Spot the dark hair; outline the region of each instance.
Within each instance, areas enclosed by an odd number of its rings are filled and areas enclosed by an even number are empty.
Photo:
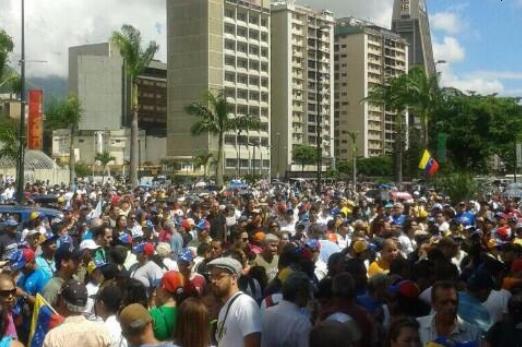
[[[400,319],[393,320],[390,325],[386,339],[384,345],[386,347],[390,347],[392,342],[397,340],[403,328],[410,328],[418,331],[419,327],[419,324],[416,319],[410,318],[398,318]]]
[[[119,245],[112,247],[109,251],[109,257],[113,263],[115,263],[119,265],[123,265],[125,262],[127,255],[128,249],[124,246]]]
[[[148,307],[147,290],[144,284],[140,281],[131,277],[127,282],[127,285],[123,297],[122,303],[122,307],[128,306],[133,303],[137,303],[141,304],[145,307]]]
[[[103,237],[105,233],[105,230],[109,228],[110,230],[110,228],[107,224],[103,224],[93,229],[92,228],[93,238],[93,239],[97,239],[99,237]]]
[[[309,339],[309,347],[321,347],[325,346],[332,347],[349,347],[353,346],[352,341],[353,340],[352,331],[347,324],[334,321],[324,321],[315,326],[310,332]]]
[[[347,272],[344,272],[337,275],[333,278],[332,285],[332,293],[334,297],[345,299],[353,299],[355,296],[355,283],[352,275]]]
[[[437,293],[439,289],[446,289],[444,290],[452,289],[456,291],[458,294],[458,289],[455,282],[449,281],[438,281],[432,286],[431,295],[431,302],[435,304],[437,297]]]
[[[210,344],[210,327],[209,323],[210,319],[210,315],[206,305],[201,299],[195,298],[187,298],[179,307],[178,319],[176,325],[173,335],[176,343],[184,347],[208,347]]]
[[[208,243],[204,242],[200,244],[199,245],[197,248],[197,252],[196,252],[198,256],[204,256],[206,252],[207,253],[210,252],[212,249],[211,245]]]
[[[97,295],[97,300],[102,301],[109,312],[109,313],[114,314],[118,312],[121,306],[120,306],[123,299],[123,291],[117,286],[112,284],[107,286],[102,287]]]
[[[283,299],[287,301],[294,302],[303,291],[309,291],[310,287],[310,281],[306,274],[300,271],[296,271],[291,273],[283,284],[282,287],[282,293]]]

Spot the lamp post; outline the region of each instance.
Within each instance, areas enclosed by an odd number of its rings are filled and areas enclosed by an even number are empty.
[[[348,134],[350,137],[352,141],[352,159],[353,163],[352,178],[354,190],[355,193],[357,190],[357,147],[356,142],[358,134],[358,131],[349,131]]]
[[[256,148],[258,145],[257,143],[253,142],[248,142],[248,146],[252,146],[253,147],[253,151],[252,168],[252,176],[255,177],[256,171],[255,172],[256,168],[255,162],[256,158]]]
[[[277,141],[277,152],[276,173],[278,181],[280,177],[280,154],[281,156],[280,149],[281,151],[280,144],[280,133],[278,132],[276,133]]]
[[[20,101],[21,107],[19,129],[19,149],[17,165],[16,192],[16,198],[19,203],[22,203],[24,196],[24,166],[25,144],[25,72],[25,0],[21,0],[21,57],[19,62],[21,67],[20,84]]]

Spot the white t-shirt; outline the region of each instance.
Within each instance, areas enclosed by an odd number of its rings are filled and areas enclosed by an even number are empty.
[[[229,299],[221,309],[218,318],[218,328],[216,334],[216,339],[218,342],[218,347],[239,347],[244,346],[244,337],[254,333],[260,333],[262,329],[261,317],[257,303],[248,295],[241,293],[237,293]],[[225,315],[230,303],[236,295],[240,295],[234,301],[230,307],[228,314],[225,322]],[[220,330],[222,330],[221,339],[219,336]],[[220,329],[223,325],[224,323],[224,328]]]
[[[512,295],[510,292],[504,289],[499,290],[492,290],[487,300],[481,304],[488,310],[493,324],[501,320],[502,320],[503,316],[508,313],[508,303]]]

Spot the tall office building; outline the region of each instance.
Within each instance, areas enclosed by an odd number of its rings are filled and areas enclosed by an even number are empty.
[[[425,0],[394,0],[393,14],[392,19],[392,31],[397,33],[408,42],[409,46],[408,60],[410,67],[419,66],[423,67],[430,76],[436,74],[436,68],[433,55],[431,36],[428,13]]]
[[[101,43],[73,47],[69,47],[69,65],[68,84],[69,92],[77,96],[81,103],[84,113],[79,125],[79,130],[91,131],[104,130],[116,130],[130,127],[132,115],[130,111],[130,87],[119,51],[110,43]],[[139,128],[145,131],[147,135],[166,137],[166,64],[154,59],[137,79],[138,89],[138,112]]]
[[[385,84],[388,79],[404,73],[408,70],[408,63],[407,59],[408,49],[407,42],[397,34],[371,23],[350,17],[337,20],[335,33],[335,156],[340,160],[352,159],[353,149],[349,132],[355,132],[357,141],[356,146],[358,156],[370,157],[391,154],[393,149],[395,125],[397,120],[397,115],[389,110],[384,109],[382,105],[363,102],[373,87]]]
[[[288,176],[295,172],[301,172],[301,165],[292,160],[292,150],[295,145],[302,144],[317,147],[318,132],[323,155],[323,170],[334,161],[333,130],[333,89],[334,85],[333,46],[334,20],[333,13],[328,11],[319,11],[296,5],[293,0],[273,2],[272,8],[272,77],[272,174],[276,177]],[[311,165],[305,168],[306,171],[317,171],[317,165]]]
[[[200,151],[216,153],[218,144],[215,136],[205,134],[194,138],[190,130],[197,118],[186,113],[184,108],[192,102],[200,101],[204,93],[209,90],[215,93],[224,93],[231,117],[250,115],[261,120],[262,130],[245,132],[239,135],[234,132],[226,133],[224,141],[224,157],[225,173],[232,176],[237,172],[238,158],[242,173],[246,175],[247,169],[256,174],[267,174],[270,167],[270,35],[270,0],[168,0],[167,5],[168,47],[168,156],[188,167],[192,164],[192,157]]]

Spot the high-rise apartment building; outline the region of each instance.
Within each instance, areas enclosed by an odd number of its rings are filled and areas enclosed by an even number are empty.
[[[392,20],[392,31],[397,33],[409,43],[408,60],[410,67],[419,66],[423,67],[428,74],[433,75],[436,73],[436,68],[433,55],[431,36],[428,13],[425,0],[394,0]]]
[[[73,47],[69,47],[69,67],[68,84],[69,92],[77,95],[82,105],[84,113],[79,125],[79,130],[93,131],[104,130],[116,130],[130,127],[132,115],[130,111],[130,86],[119,51],[110,43],[101,43]],[[139,128],[145,130],[147,135],[166,137],[166,64],[154,59],[137,78],[138,90],[138,112]]]
[[[250,131],[239,134],[232,132],[225,134],[224,143],[224,158],[225,174],[235,175],[239,163],[242,173],[268,174],[270,167],[270,68],[270,0],[168,0],[167,5],[168,49],[168,156],[185,165],[191,165],[194,155],[202,151],[215,153],[217,149],[217,137],[205,134],[194,138],[190,130],[197,118],[186,113],[184,108],[192,102],[200,101],[205,92],[209,90],[215,93],[223,93],[227,100],[230,117],[238,117],[248,115],[260,119],[263,128],[258,131]]]
[[[272,174],[276,177],[288,176],[295,172],[301,172],[301,165],[292,160],[292,149],[299,144],[311,145],[317,148],[318,140],[322,148],[323,158],[323,170],[334,161],[333,131],[333,105],[334,69],[333,62],[334,18],[332,12],[314,10],[310,8],[297,5],[291,0],[272,2],[272,5],[272,124]],[[311,165],[305,168],[306,171],[317,171],[317,165]]]
[[[340,160],[347,160],[352,158],[353,150],[350,133],[355,132],[357,154],[366,157],[380,156],[392,153],[396,127],[397,115],[383,106],[363,101],[374,87],[385,84],[389,78],[405,73],[408,69],[408,63],[407,59],[408,49],[407,42],[397,34],[371,23],[350,17],[337,20],[335,33],[335,156]]]

